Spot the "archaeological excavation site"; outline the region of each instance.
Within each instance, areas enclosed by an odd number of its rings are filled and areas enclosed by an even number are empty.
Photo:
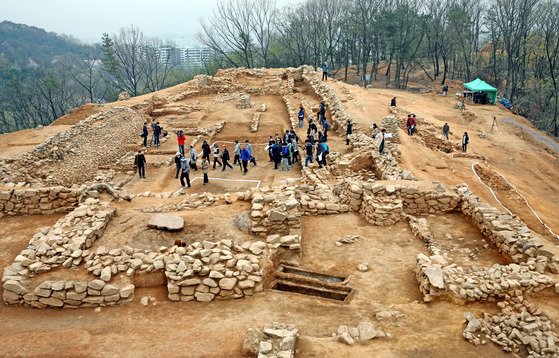
[[[280,357],[559,357],[559,159],[559,153],[501,119],[506,116],[526,121],[496,106],[470,106],[456,110],[453,96],[353,86],[334,80],[323,81],[314,68],[306,66],[286,69],[221,69],[213,76],[198,75],[191,81],[158,92],[102,105],[84,105],[46,127],[0,135],[0,262],[4,303],[0,309],[1,356],[89,357],[94,356]],[[208,168],[209,183],[204,183],[200,166],[190,172],[191,188],[182,187],[175,175],[178,130],[185,132],[187,152],[191,144],[201,158],[203,141],[233,153],[235,141],[251,143],[256,164],[249,163],[246,176],[237,164],[222,172],[221,166]],[[325,116],[330,123],[328,164],[320,168],[315,161],[304,166],[308,118],[316,119],[321,100],[326,104]],[[275,170],[268,153],[269,139],[292,129],[298,134],[301,157],[287,170]],[[144,123],[158,122],[163,130],[160,146],[142,147],[141,131]],[[146,154],[145,178],[138,177],[133,158],[140,148]],[[370,132],[373,123],[387,132],[384,152]],[[406,118],[411,112],[417,116],[417,134],[406,133]],[[460,140],[464,131],[471,133],[468,153],[461,151]],[[302,129],[297,125],[300,106],[307,112]],[[444,123],[450,124],[450,139],[445,138],[440,130]],[[490,130],[493,116],[499,119],[498,130]],[[399,106],[388,106],[395,95]],[[346,137],[348,122],[354,127]]]

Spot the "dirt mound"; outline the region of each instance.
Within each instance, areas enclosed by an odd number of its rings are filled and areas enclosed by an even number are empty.
[[[52,123],[51,126],[64,125],[73,125],[86,118],[92,115],[99,113],[103,111],[104,106],[99,104],[86,104],[82,106],[77,108],[76,108],[69,113],[59,118]]]

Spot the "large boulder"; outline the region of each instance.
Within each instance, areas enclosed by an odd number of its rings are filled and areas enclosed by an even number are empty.
[[[154,228],[162,230],[177,231],[184,229],[184,219],[178,216],[162,214],[154,214],[150,219],[148,226]]]

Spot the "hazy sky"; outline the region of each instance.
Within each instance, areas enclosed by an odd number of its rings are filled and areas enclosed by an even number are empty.
[[[145,35],[159,37],[164,40],[168,38],[180,41],[182,36],[185,42],[191,42],[198,28],[199,19],[210,15],[219,0],[48,0],[0,0],[0,21],[7,20],[73,36],[88,42],[99,42],[103,32],[116,33],[121,27],[131,24],[138,25]],[[278,6],[300,2],[302,0],[276,0]]]

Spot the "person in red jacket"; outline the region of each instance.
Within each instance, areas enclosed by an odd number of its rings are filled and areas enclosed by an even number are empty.
[[[407,119],[407,123],[406,123],[408,134],[409,135],[411,136],[415,130],[415,124],[416,126],[415,118],[410,114]]]
[[[184,146],[186,138],[186,136],[182,130],[181,130],[177,133],[177,137],[179,152],[184,156],[185,153]]]

